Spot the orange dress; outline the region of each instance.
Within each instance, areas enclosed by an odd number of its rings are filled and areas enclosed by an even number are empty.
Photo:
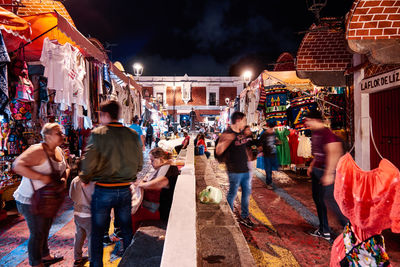
[[[400,232],[400,171],[389,160],[382,159],[378,168],[370,171],[364,171],[356,164],[351,155],[347,153],[339,161],[336,171],[335,187],[334,196],[343,214],[350,220],[352,229],[358,242],[359,243],[374,235],[379,235],[385,229],[391,228],[393,232]],[[332,248],[330,266],[340,266],[339,262],[346,256],[343,235],[339,235],[335,241]]]

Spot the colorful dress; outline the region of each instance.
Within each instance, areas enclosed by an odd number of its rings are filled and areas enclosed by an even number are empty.
[[[380,237],[382,231],[389,228],[396,233],[400,233],[400,172],[392,163],[385,159],[382,159],[378,168],[370,171],[364,171],[355,163],[351,155],[347,153],[340,159],[336,169],[335,190],[334,192],[335,198],[343,214],[350,220],[351,224],[350,230],[345,228],[344,235],[340,235],[335,241],[332,248],[330,266],[340,266],[341,261],[346,259],[350,260],[350,266],[389,266],[384,251],[383,238]],[[349,250],[350,246],[355,247],[359,253],[354,253],[356,250]],[[351,238],[346,237],[351,229],[352,234]],[[369,263],[362,265],[359,261]],[[373,248],[368,247],[373,244]],[[371,253],[376,256],[371,257]]]
[[[281,142],[282,143],[276,146],[279,163],[282,166],[291,164],[290,149],[288,140],[288,136],[290,133],[288,129],[284,128],[282,131],[276,130],[276,135],[277,137]]]

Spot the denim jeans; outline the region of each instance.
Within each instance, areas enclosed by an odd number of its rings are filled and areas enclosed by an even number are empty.
[[[30,234],[28,242],[28,250],[29,264],[32,266],[38,265],[42,262],[42,258],[50,255],[48,245],[48,241],[49,231],[51,227],[53,219],[51,218],[45,218],[41,216],[33,215],[31,212],[31,205],[19,203],[18,201],[16,202],[18,211],[24,216],[28,226]]]
[[[266,175],[266,184],[270,185],[272,182],[272,171],[278,169],[278,162],[277,157],[278,156],[274,155],[270,157],[264,156],[264,164]]]
[[[230,184],[228,193],[227,198],[228,203],[233,211],[233,204],[236,197],[239,186],[241,186],[242,190],[241,207],[241,217],[245,218],[249,216],[249,201],[251,193],[251,178],[249,172],[245,172],[247,173],[228,173],[229,181]]]
[[[109,226],[111,209],[114,208],[114,213],[121,229],[121,234],[123,241],[124,251],[130,244],[133,236],[131,214],[131,192],[129,187],[119,188],[107,188],[96,186],[92,198],[91,208],[92,216],[92,227],[90,252],[91,258],[90,266],[97,267],[103,266],[103,239],[104,233]]]
[[[319,168],[312,168],[312,191],[313,199],[316,205],[319,220],[320,224],[319,229],[324,233],[330,233],[330,228],[328,222],[327,207],[335,214],[340,223],[343,227],[347,224],[348,220],[342,213],[334,197],[334,184],[326,186],[323,186],[320,181],[324,174],[324,170]]]

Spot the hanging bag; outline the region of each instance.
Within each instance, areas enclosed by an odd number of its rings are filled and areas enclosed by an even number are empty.
[[[34,192],[31,198],[31,210],[32,214],[41,216],[45,218],[53,218],[55,217],[65,198],[66,194],[66,190],[61,180],[62,175],[57,171],[56,171],[46,150],[43,143],[42,145],[50,164],[52,172],[50,176],[52,180],[50,183],[39,189],[35,190],[32,180],[30,179],[31,184]]]

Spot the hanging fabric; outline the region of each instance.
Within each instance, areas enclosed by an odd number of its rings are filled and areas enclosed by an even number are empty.
[[[10,114],[10,112],[8,106],[9,99],[8,86],[7,63],[11,61],[7,52],[7,49],[4,43],[2,34],[0,31],[0,114]]]
[[[362,170],[355,162],[351,155],[347,153],[339,160],[336,171],[335,187],[334,196],[343,214],[350,220],[351,226],[351,230],[354,234],[355,239],[361,242],[377,235],[379,236],[384,229],[390,229],[396,233],[400,233],[400,171],[392,163],[385,159],[382,159],[377,169],[369,171]],[[331,257],[331,266],[337,266],[346,256],[346,247],[351,240],[345,239],[346,234],[340,235],[335,241],[332,248]],[[374,261],[369,264],[376,263],[375,259],[369,259]],[[353,260],[353,264],[358,263]]]

